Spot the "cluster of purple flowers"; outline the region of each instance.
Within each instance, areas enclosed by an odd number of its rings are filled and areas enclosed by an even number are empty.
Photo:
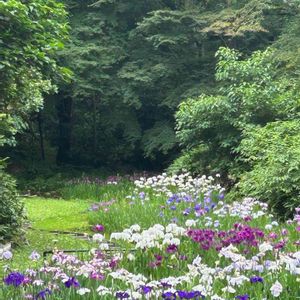
[[[249,295],[245,294],[243,295],[239,295],[235,297],[236,299],[241,300],[246,300],[250,299]]]
[[[38,299],[45,300],[47,297],[47,295],[51,295],[52,293],[50,289],[46,288],[46,289],[41,291],[36,295],[36,299]]]
[[[117,299],[126,299],[130,298],[130,297],[129,293],[125,292],[117,292],[115,296],[116,296]]]
[[[12,285],[16,287],[17,287],[23,284],[24,280],[25,280],[25,276],[21,273],[17,272],[13,272],[8,275],[8,276],[4,278],[4,283],[7,285]]]
[[[172,244],[171,244],[167,246],[166,251],[168,253],[173,254],[171,253],[176,253],[178,249],[178,247],[176,245]]]
[[[196,291],[184,291],[180,290],[174,293],[172,292],[166,292],[162,294],[162,298],[166,300],[187,299],[193,299],[198,300],[206,298],[200,293],[202,292]]]
[[[224,247],[231,245],[238,245],[242,244],[248,247],[257,247],[259,243],[259,239],[263,238],[264,234],[262,230],[255,228],[242,224],[234,224],[234,228],[228,231],[220,231],[209,229],[190,229],[187,233],[190,238],[194,241],[200,244],[201,248],[204,250],[208,250],[214,247],[218,252]]]
[[[282,240],[274,244],[274,249],[279,249],[277,250],[283,249],[287,242],[286,240]]]
[[[163,210],[167,209],[171,211],[177,211],[183,215],[186,216],[192,215],[198,217],[202,216],[208,212],[216,206],[215,202],[219,199],[219,195],[217,198],[212,194],[209,196],[205,196],[201,201],[202,195],[195,196],[187,195],[174,194],[166,200],[166,205],[159,207]],[[164,214],[161,210],[160,216],[164,217]],[[174,219],[171,220],[174,221]]]
[[[263,283],[263,278],[259,276],[253,276],[250,278],[250,282],[253,283]]]
[[[109,266],[111,269],[115,269],[118,265],[119,261],[120,260],[116,258],[112,258],[109,262]]]
[[[144,285],[144,286],[141,287],[141,289],[143,293],[144,294],[146,294],[144,295],[148,294],[152,291],[152,287]]]
[[[161,255],[157,254],[154,255],[155,259],[155,260],[149,263],[149,267],[154,268],[158,267],[162,264],[163,258]]]

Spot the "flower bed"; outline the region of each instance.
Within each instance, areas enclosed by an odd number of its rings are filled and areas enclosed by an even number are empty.
[[[24,270],[21,265],[18,270],[10,270],[9,263],[13,257],[11,252],[7,251],[0,253],[1,258],[7,261],[6,272],[0,292],[0,299],[182,299],[241,299],[297,299],[300,294],[300,242],[299,238],[300,224],[300,209],[296,210],[294,219],[280,225],[269,212],[266,204],[250,198],[226,204],[224,198],[224,190],[210,177],[193,178],[187,174],[170,177],[163,175],[146,179],[142,178],[135,182],[131,195],[125,199],[116,199],[110,202],[94,204],[91,209],[96,216],[111,213],[110,218],[120,209],[129,214],[132,210],[136,213],[140,211],[136,218],[128,219],[115,215],[121,223],[127,224],[126,228],[113,232],[108,218],[102,223],[94,223],[92,227],[95,233],[91,242],[91,252],[85,256],[67,255],[58,250],[50,258],[41,265],[41,256],[35,252],[31,253],[32,268]],[[106,251],[109,247],[107,239],[120,246],[123,250],[111,256]],[[132,223],[139,218],[140,222]]]

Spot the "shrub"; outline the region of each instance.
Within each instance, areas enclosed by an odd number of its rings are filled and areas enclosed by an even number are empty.
[[[296,207],[300,205],[300,120],[293,120],[289,121],[282,121],[272,122],[263,127],[259,127],[245,131],[245,139],[241,142],[240,151],[244,160],[251,165],[251,170],[243,174],[238,187],[243,194],[257,197],[262,200],[268,201],[274,209],[282,215],[291,215]]]
[[[193,171],[200,173],[212,173],[219,172],[224,175],[229,175],[235,182],[247,167],[238,157],[238,149],[243,137],[242,132],[250,126],[264,126],[270,122],[295,118],[299,107],[299,92],[294,81],[278,76],[278,70],[270,49],[263,51],[256,51],[249,57],[244,58],[239,52],[226,48],[221,48],[216,54],[218,59],[216,73],[216,80],[220,82],[217,94],[211,95],[201,95],[197,98],[189,99],[180,104],[178,112],[176,113],[177,137],[184,150],[183,156],[170,168],[178,168],[178,164],[185,164],[188,171],[191,165]]]
[[[0,163],[0,243],[2,243],[12,239],[16,241],[20,238],[23,231],[24,213],[24,209],[23,204],[20,200],[17,193],[16,188],[15,180],[11,176],[4,172],[3,168]]]

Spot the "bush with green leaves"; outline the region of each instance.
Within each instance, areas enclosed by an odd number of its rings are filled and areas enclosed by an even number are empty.
[[[252,168],[243,174],[237,187],[243,194],[253,196],[269,202],[272,207],[280,214],[291,216],[295,208],[300,206],[300,120],[292,120],[290,121],[282,121],[272,122],[263,127],[258,127],[249,129],[245,132],[243,141],[241,142],[240,149],[243,158]]]
[[[56,52],[63,48],[63,42],[66,38],[68,29],[67,20],[67,16],[64,5],[54,0],[30,0],[26,1],[14,0],[0,1],[0,86],[1,94],[0,109],[1,115],[6,117],[0,119],[1,125],[7,121],[13,122],[14,128],[14,132],[6,133],[10,138],[10,144],[13,144],[13,135],[25,129],[30,113],[40,110],[43,106],[43,99],[44,95],[56,90],[55,82],[63,78],[67,78],[69,72],[66,68],[60,67],[57,63]]]
[[[291,119],[296,118],[299,107],[299,93],[294,82],[283,77],[278,77],[276,63],[273,59],[273,53],[269,48],[265,51],[257,51],[247,58],[242,58],[238,51],[226,48],[220,48],[216,55],[218,59],[216,74],[216,79],[219,83],[218,95],[202,95],[197,98],[189,99],[181,104],[176,115],[177,127],[177,136],[184,149],[183,157],[179,158],[170,169],[188,168],[192,166],[193,171],[200,173],[206,172],[220,172],[227,175],[229,174],[236,180],[240,174],[245,170],[246,166],[238,157],[238,148],[243,137],[242,132],[250,126],[258,125],[263,126],[270,122],[282,119]]]
[[[16,241],[20,238],[23,231],[24,220],[25,218],[23,205],[18,195],[16,188],[15,180],[11,176],[4,172],[0,163],[0,244],[12,240]]]

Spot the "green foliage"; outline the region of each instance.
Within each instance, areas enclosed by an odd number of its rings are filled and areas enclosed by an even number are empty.
[[[251,166],[250,170],[242,175],[238,187],[243,194],[253,196],[269,202],[274,209],[281,214],[292,216],[295,208],[299,206],[300,202],[300,125],[299,119],[291,121],[282,121],[272,122],[263,127],[252,128],[244,132],[244,138],[239,149],[243,159]]]
[[[7,144],[9,145],[13,145],[14,143],[14,135],[15,135],[17,131],[14,126],[14,121],[12,117],[6,114],[0,113],[0,121],[1,125],[0,130],[0,147],[1,147]]]
[[[43,177],[39,176],[29,179],[31,180],[25,179],[19,179],[18,182],[18,188],[23,194],[32,195],[41,195],[45,197],[53,197],[57,198],[61,196],[61,191],[64,187],[66,183],[66,179],[64,179],[59,173],[55,175],[50,177],[50,176]]]
[[[51,0],[26,1],[10,0],[8,1],[0,1],[0,67],[1,71],[0,76],[0,88],[1,92],[0,111],[6,115],[6,119],[1,118],[1,122],[7,127],[6,122],[13,122],[14,126],[14,130],[10,130],[11,135],[22,130],[26,125],[26,118],[30,112],[39,110],[43,105],[43,94],[55,90],[55,87],[50,80],[59,73],[63,75],[64,71],[57,65],[55,59],[55,51],[62,48],[63,44],[62,41],[66,36],[67,32],[66,17],[66,13],[61,3]]]
[[[17,193],[15,182],[12,177],[3,171],[3,167],[0,166],[0,243],[10,240],[14,237],[15,242],[19,240],[24,231],[24,214],[23,203],[21,202]]]
[[[299,82],[300,69],[299,68],[300,63],[299,59],[300,47],[300,39],[299,35],[300,27],[300,6],[299,1],[289,1],[289,7],[293,12],[292,17],[287,19],[283,32],[279,38],[274,44],[273,47],[275,50],[275,57],[281,67],[280,71],[286,75],[287,77],[295,79]]]
[[[102,185],[98,183],[91,183],[85,182],[68,184],[63,188],[62,193],[62,198],[69,200],[75,199],[82,200],[87,200],[96,202],[101,202],[110,201],[116,198],[121,199],[125,199],[128,194],[133,190],[133,186],[131,182],[124,180],[116,185],[112,184],[108,185]]]
[[[280,214],[291,214],[294,208],[299,205],[299,136],[298,132],[299,128],[300,96],[297,81],[294,77],[280,74],[280,65],[277,64],[278,58],[274,59],[275,52],[270,49],[255,52],[249,57],[243,59],[239,52],[226,48],[221,48],[217,53],[218,61],[217,65],[216,78],[220,83],[219,93],[215,95],[203,95],[195,99],[190,99],[180,105],[179,110],[176,115],[177,121],[177,135],[185,150],[180,158],[175,161],[169,170],[174,171],[186,169],[196,173],[208,172],[212,173],[219,171],[235,182],[240,181],[235,192],[239,191],[244,195],[254,196],[269,202]]]
[[[146,156],[150,156],[155,154],[155,151],[158,151],[164,154],[168,154],[169,151],[173,148],[175,143],[176,143],[176,139],[174,131],[171,125],[166,122],[158,122],[154,124],[153,128],[150,129],[146,131],[145,132],[142,140],[143,146]]]
[[[274,12],[279,21],[283,18],[276,11],[280,5],[259,0],[245,1],[221,1],[127,0],[75,1],[65,1],[70,12],[71,36],[69,42],[61,53],[61,61],[67,64],[74,73],[72,85],[60,85],[60,93],[49,102],[44,115],[46,123],[50,129],[44,134],[54,149],[58,148],[57,158],[58,163],[66,163],[107,167],[113,165],[117,168],[124,164],[128,164],[144,168],[152,164],[160,168],[165,167],[170,160],[175,157],[178,147],[174,130],[174,114],[179,103],[184,99],[204,93],[212,93],[216,86],[213,76],[215,65],[215,52],[222,45],[234,45],[246,52],[262,47],[277,35],[270,24]]]
[[[198,172],[220,172],[232,175],[235,180],[238,174],[245,168],[244,163],[237,158],[238,147],[242,139],[242,132],[250,126],[257,125],[263,125],[281,118],[297,119],[299,111],[299,94],[294,81],[277,76],[276,65],[272,62],[273,52],[270,50],[254,52],[249,58],[243,59],[237,51],[226,48],[221,48],[217,53],[218,61],[217,65],[216,78],[220,83],[219,94],[215,95],[203,95],[195,99],[190,99],[180,105],[179,110],[176,115],[177,123],[177,135],[181,143],[187,150],[189,154],[185,153],[183,157],[194,157],[195,161],[191,161],[189,165],[198,166]],[[186,159],[181,159],[182,163],[186,163]]]

